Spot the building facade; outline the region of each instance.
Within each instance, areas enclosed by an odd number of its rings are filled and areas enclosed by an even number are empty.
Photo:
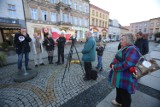
[[[149,33],[149,29],[150,23],[149,21],[144,21],[140,22],[132,23],[130,25],[130,31],[131,33],[136,34],[138,32],[142,32],[144,34],[148,34]]]
[[[25,23],[24,13],[23,8],[23,4],[22,0],[13,0],[12,2],[9,0],[0,0],[0,43],[6,42],[11,46],[13,46],[13,40],[15,33],[19,32],[19,31],[21,27],[25,27],[26,26]]]
[[[88,25],[89,19],[89,1],[85,0],[24,0],[25,13],[26,19],[26,23],[28,32],[31,36],[32,37],[35,32],[39,33],[44,39],[45,35],[47,32],[52,33],[52,37],[54,38],[55,37],[56,39],[56,35],[52,32],[60,33],[62,30],[66,32],[66,34],[74,35],[76,31],[77,37],[77,39],[84,38],[84,35],[85,31],[89,30],[89,23]]]
[[[149,28],[149,38],[147,39],[154,40],[155,37],[154,36],[155,33],[160,32],[160,17],[156,18],[154,18],[149,20],[150,25]]]
[[[154,18],[147,21],[145,21],[133,23],[130,24],[130,32],[134,34],[138,33],[136,32],[141,32],[146,35],[149,40],[154,40],[155,37],[154,36],[155,33],[160,32],[160,17],[156,18]]]
[[[120,36],[125,35],[123,34],[129,33],[129,31],[128,27],[123,26],[119,25],[120,27]]]
[[[119,40],[121,35],[119,34],[121,34],[120,27],[118,20],[111,20],[110,18],[109,23],[109,38],[113,40],[114,41]]]
[[[109,16],[109,12],[98,7],[92,4],[90,4],[90,30],[92,30],[95,37],[97,38],[102,37],[100,38],[104,39],[108,37],[108,30]]]

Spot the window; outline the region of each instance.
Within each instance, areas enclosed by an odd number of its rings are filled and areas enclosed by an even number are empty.
[[[76,26],[78,24],[78,20],[76,16],[74,21],[76,22],[74,22]]]
[[[94,10],[92,10],[92,14],[94,17],[95,12],[94,14]]]
[[[96,12],[96,16],[98,17],[98,12]]]
[[[16,18],[16,12],[15,5],[8,4],[9,17],[14,18]]]
[[[99,26],[101,27],[101,19],[99,22]]]
[[[63,14],[63,22],[66,22],[64,23],[68,22],[68,15],[67,14]]]
[[[98,19],[96,19],[96,26],[98,26]]]
[[[154,25],[154,23],[151,23],[150,26],[153,27]]]
[[[51,20],[52,22],[56,22],[56,13],[51,12]]]
[[[94,25],[94,17],[92,20],[92,25]]]
[[[76,11],[77,7],[77,3],[74,3],[74,8]]]
[[[102,17],[100,12],[100,19]]]
[[[38,9],[31,9],[31,18],[35,20],[36,20],[38,19],[37,15],[38,17],[37,10]]]
[[[79,18],[79,25],[82,26],[82,18]]]
[[[148,31],[146,30],[148,29],[144,28],[144,32]]]
[[[68,4],[68,0],[63,0],[63,3]]]
[[[42,20],[45,21],[46,21],[47,17],[47,11],[42,10]]]
[[[55,0],[50,0],[50,3],[55,3]]]
[[[157,27],[160,26],[160,22],[157,22],[156,25]]]
[[[79,9],[79,11],[82,11],[82,6],[80,4]]]

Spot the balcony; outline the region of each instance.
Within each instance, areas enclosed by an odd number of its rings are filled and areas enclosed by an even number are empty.
[[[66,4],[62,2],[58,2],[60,3],[56,4],[55,9],[58,11],[60,11],[60,9],[64,9],[66,11],[70,12],[71,10],[71,8],[69,4]]]
[[[69,22],[60,21],[55,24],[58,26],[63,25],[67,26],[71,26],[72,24]]]

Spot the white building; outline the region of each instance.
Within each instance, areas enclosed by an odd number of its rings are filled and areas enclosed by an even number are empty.
[[[0,0],[0,43],[5,42],[6,42],[10,45],[13,45],[13,42],[14,34],[18,32],[20,28],[20,27],[24,27],[26,26],[25,23],[24,13],[23,8],[23,4],[22,0]]]
[[[120,27],[118,21],[119,20],[111,20],[110,18],[109,23],[109,37],[110,39],[119,40],[120,36]]]

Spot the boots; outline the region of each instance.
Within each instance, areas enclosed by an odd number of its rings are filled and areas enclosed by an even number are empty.
[[[50,64],[53,64],[53,56],[50,56]]]
[[[48,56],[48,61],[50,65],[50,56]]]

